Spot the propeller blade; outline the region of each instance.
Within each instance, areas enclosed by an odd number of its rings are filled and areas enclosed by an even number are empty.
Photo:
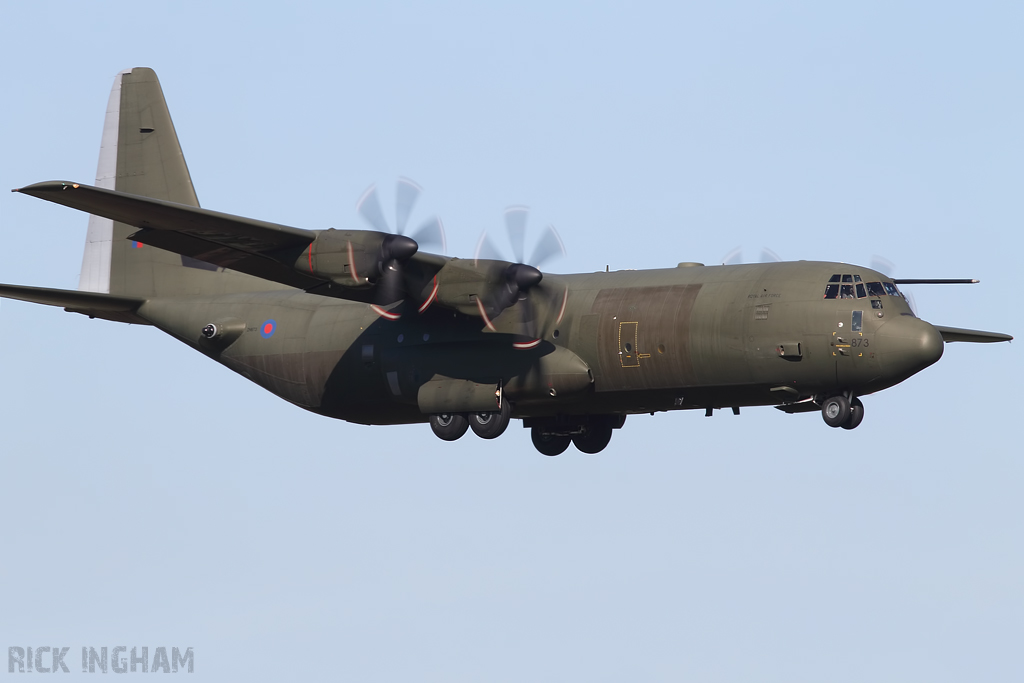
[[[738,246],[726,254],[722,259],[722,265],[735,265],[743,262],[742,251],[742,246]]]
[[[402,265],[396,258],[382,263],[382,272],[376,286],[375,301],[378,305],[385,305],[404,299],[404,281]]]
[[[780,256],[772,250],[766,247],[762,247],[760,255],[760,263],[766,263],[781,262],[782,260]]]
[[[873,255],[871,260],[870,267],[874,270],[879,272],[891,278],[896,269],[894,264],[890,261],[879,255]]]
[[[396,231],[399,235],[404,234],[409,217],[416,202],[423,189],[412,180],[403,177],[398,180],[396,188]]]
[[[485,231],[481,235],[476,247],[474,258],[475,261],[484,260],[503,260],[501,253],[490,239]]]
[[[506,228],[516,262],[520,263],[524,262],[524,247],[526,227],[529,211],[528,207],[522,206],[512,206],[505,209],[504,213]]]
[[[531,294],[527,292],[524,298],[519,301],[517,306],[520,310],[520,323],[526,334],[531,339],[535,339],[539,338],[536,318],[534,311]]]
[[[566,252],[560,236],[552,225],[548,225],[545,229],[544,234],[538,242],[536,247],[530,260],[530,264],[537,268],[550,259],[557,256],[565,256]]]
[[[441,253],[446,253],[447,249],[446,244],[446,237],[442,221],[439,217],[434,217],[422,224],[411,236],[414,239],[421,245],[430,245],[432,244],[441,246]]]
[[[874,270],[881,273],[887,277],[892,278],[896,270],[896,265],[884,257],[877,255],[873,255],[870,266]],[[914,315],[918,315],[918,309],[912,292],[902,292],[907,303]]]
[[[383,213],[377,193],[375,185],[371,185],[364,193],[358,202],[357,209],[360,214],[374,229],[380,232],[391,232]]]

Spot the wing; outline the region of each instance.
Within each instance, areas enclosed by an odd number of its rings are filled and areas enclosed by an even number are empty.
[[[374,231],[308,230],[66,181],[48,181],[13,190],[139,228],[129,239],[219,266],[321,295],[387,304],[406,298],[421,301],[435,274],[448,262],[445,257],[416,253],[418,247],[402,255],[401,260],[408,263],[401,282],[377,287],[386,270],[385,265],[394,259],[388,249],[397,236]]]
[[[281,262],[291,254],[292,261],[316,239],[316,232],[222,213],[191,206],[74,183],[58,181],[49,181],[31,185],[15,191],[142,229],[130,237],[136,241],[276,282],[303,289],[323,284],[326,280],[296,271],[291,265]]]
[[[941,326],[935,326],[940,333],[944,342],[963,342],[986,343],[1010,341],[1014,338],[1010,335],[1001,333],[975,330]]]

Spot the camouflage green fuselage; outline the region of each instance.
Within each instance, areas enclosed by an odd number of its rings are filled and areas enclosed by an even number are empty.
[[[436,306],[418,314],[414,305],[399,305],[400,319],[386,320],[366,304],[284,290],[192,298],[150,300],[138,312],[140,316],[286,400],[322,415],[368,424],[422,423],[428,418],[417,406],[417,391],[424,382],[442,377],[503,384],[516,417],[650,412],[677,409],[779,404],[848,390],[861,396],[894,385],[938,359],[942,340],[930,325],[915,318],[901,296],[881,296],[873,309],[870,299],[822,299],[826,282],[835,273],[858,273],[865,280],[887,280],[884,276],[864,268],[822,261],[752,265],[683,267],[655,270],[544,276],[569,290],[564,313],[535,349],[513,349],[513,335],[486,330],[483,320]],[[243,321],[245,331],[223,348],[207,345],[200,332],[206,324],[221,320]],[[862,311],[860,329],[851,329],[853,311]]]

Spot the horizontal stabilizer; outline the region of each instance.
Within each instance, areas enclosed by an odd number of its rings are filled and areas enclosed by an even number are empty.
[[[958,328],[938,326],[934,326],[940,333],[944,342],[963,342],[986,343],[1010,341],[1014,338],[1010,335],[1001,333]]]
[[[4,284],[0,284],[0,297],[47,305],[64,307],[66,311],[81,313],[93,317],[128,323],[150,324],[135,313],[141,305],[143,300],[85,291],[56,289]]]

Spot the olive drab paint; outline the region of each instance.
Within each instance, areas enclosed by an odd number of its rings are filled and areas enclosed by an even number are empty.
[[[60,181],[37,183],[16,191],[91,213],[79,291],[0,285],[0,296],[42,303],[107,320],[153,325],[286,400],[321,415],[366,424],[429,423],[439,437],[451,441],[471,427],[482,439],[498,437],[511,418],[523,419],[541,453],[556,455],[572,443],[583,452],[599,452],[629,414],[688,409],[714,410],[771,404],[788,413],[822,411],[828,425],[853,429],[864,417],[863,396],[891,387],[940,359],[944,341],[1005,342],[1010,335],[934,326],[916,317],[892,279],[871,269],[836,263],[808,261],[712,266],[688,262],[673,268],[558,275],[543,272],[528,264],[489,259],[459,259],[420,252],[415,239],[378,230],[307,230],[201,209],[158,79],[151,69],[137,68],[118,73],[108,106],[96,186]]]

